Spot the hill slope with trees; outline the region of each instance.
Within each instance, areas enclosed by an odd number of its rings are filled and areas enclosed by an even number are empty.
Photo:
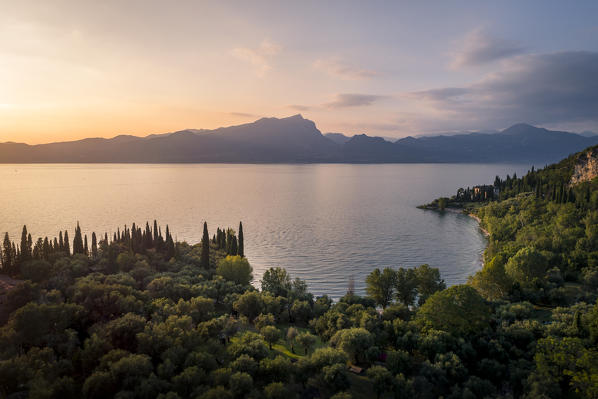
[[[157,223],[120,228],[113,236],[92,234],[89,240],[77,224],[71,241],[67,231],[55,238],[33,239],[25,227],[18,244],[5,235],[2,252],[2,272],[21,282],[0,296],[0,313],[5,315],[0,331],[0,392],[7,397],[54,398],[338,398],[598,398],[598,226],[598,179],[569,183],[582,153],[520,178],[497,179],[501,197],[493,201],[472,203],[484,227],[490,232],[484,267],[465,285],[446,287],[438,270],[424,264],[416,268],[376,269],[367,278],[367,296],[357,296],[349,282],[347,294],[334,304],[327,296],[314,298],[304,281],[292,278],[282,267],[266,270],[257,289],[252,286],[253,271],[244,251],[242,224],[237,231],[218,228],[210,238],[207,224],[197,227],[204,230],[201,244],[175,242],[168,227],[163,231]]]

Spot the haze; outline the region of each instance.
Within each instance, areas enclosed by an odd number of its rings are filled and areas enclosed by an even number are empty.
[[[478,2],[397,3],[371,2],[212,2],[92,1],[5,2],[0,17],[0,141],[42,143],[96,136],[111,137],[120,134],[144,135],[190,128],[212,128],[252,121],[262,116],[285,116],[299,112],[316,122],[322,132],[363,133],[392,137],[435,132],[500,129],[521,121],[549,128],[575,131],[598,130],[598,30],[596,2],[501,2],[497,5]]]

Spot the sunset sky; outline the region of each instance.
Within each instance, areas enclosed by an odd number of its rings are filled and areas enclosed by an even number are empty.
[[[0,1],[0,141],[38,143],[123,134],[145,135],[191,128],[211,128],[249,122],[264,116],[282,117],[298,113],[314,121],[322,132],[364,133],[392,137],[438,132],[498,129],[520,122],[575,131],[598,130],[598,1],[424,2],[420,2],[266,1],[53,1]]]

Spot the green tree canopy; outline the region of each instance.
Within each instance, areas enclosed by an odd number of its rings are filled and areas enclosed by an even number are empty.
[[[478,332],[488,326],[491,314],[491,308],[475,289],[466,285],[457,285],[436,293],[431,296],[419,310],[415,319],[425,327],[440,330],[459,335]]]
[[[340,330],[331,338],[330,343],[334,346],[344,351],[352,361],[358,362],[364,358],[366,352],[374,343],[374,337],[369,331],[363,328],[352,328]]]
[[[222,259],[218,262],[218,266],[216,272],[227,280],[232,281],[236,284],[247,285],[250,283],[253,278],[252,274],[253,270],[248,261],[247,258],[237,255],[233,256],[229,255]]]
[[[290,277],[286,270],[282,268],[277,267],[275,268],[271,268],[265,271],[262,278],[261,283],[261,287],[263,291],[270,292],[272,295],[277,296],[288,297],[290,292],[292,288],[292,285]]]
[[[372,297],[377,304],[384,308],[392,301],[396,280],[396,272],[390,268],[386,268],[382,271],[377,268],[366,277],[366,291],[369,296]]]
[[[525,285],[531,284],[534,279],[543,277],[547,269],[547,260],[541,252],[532,247],[526,247],[521,249],[512,257],[508,261],[505,267],[506,274],[515,281]]]

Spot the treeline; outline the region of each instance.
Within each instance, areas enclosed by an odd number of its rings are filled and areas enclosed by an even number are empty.
[[[115,247],[126,248],[133,254],[144,254],[148,251],[152,251],[163,256],[167,260],[176,256],[177,247],[167,224],[164,235],[156,220],[153,221],[153,230],[147,221],[144,229],[133,223],[131,227],[124,226],[123,231],[119,227],[110,238],[107,232],[98,240],[96,233],[92,231],[90,243],[87,234],[83,235],[79,222],[75,228],[74,237],[71,244],[68,231],[60,231],[58,236],[52,239],[39,237],[34,243],[26,225],[22,229],[20,244],[11,241],[8,232],[5,233],[0,254],[0,267],[1,273],[14,277],[18,277],[21,271],[21,267],[28,262],[36,260],[51,261],[66,255],[81,255],[95,259],[102,253],[115,252]],[[212,245],[218,250],[222,250],[228,255],[237,255],[244,256],[244,242],[242,222],[240,222],[238,237],[236,231],[230,228],[225,230],[218,227],[211,240]],[[204,247],[204,253],[202,261],[202,267],[208,267],[209,258],[210,240],[206,222],[204,221],[202,243]]]
[[[195,245],[175,241],[174,257],[168,259],[154,247],[138,247],[134,254],[130,241],[144,235],[132,227],[119,231],[106,247],[98,243],[98,257],[66,251],[52,259],[27,261],[20,277],[26,280],[6,293],[0,307],[0,392],[6,397],[52,398],[157,398],[161,399],[314,398],[491,398],[596,397],[598,386],[593,376],[598,375],[598,305],[583,303],[539,312],[530,301],[488,300],[469,284],[446,288],[438,270],[425,264],[414,269],[376,269],[367,277],[367,296],[356,295],[350,284],[347,294],[335,302],[325,295],[314,299],[304,280],[294,279],[282,268],[267,269],[259,282],[260,290],[252,286],[253,271],[246,257],[227,255],[228,245],[223,245],[222,234],[234,236],[227,228]],[[31,264],[44,264],[33,273]],[[205,223],[203,237],[209,237]]]
[[[561,204],[572,203],[578,208],[585,210],[598,210],[598,193],[594,190],[591,181],[573,185],[571,179],[579,157],[592,149],[591,148],[583,152],[573,155],[556,164],[550,165],[538,170],[533,167],[523,177],[519,178],[516,173],[503,179],[496,176],[493,184],[458,189],[457,194],[451,198],[444,200],[445,204],[452,202],[457,203],[501,201],[528,193],[539,199]]]
[[[399,268],[395,270],[391,268],[375,269],[366,279],[366,292],[375,302],[378,305],[384,309],[396,299],[396,302],[409,307],[413,306],[417,300],[417,305],[422,305],[430,296],[436,292],[446,288],[445,281],[441,279],[439,270],[435,268],[431,268],[427,263],[414,268]]]

